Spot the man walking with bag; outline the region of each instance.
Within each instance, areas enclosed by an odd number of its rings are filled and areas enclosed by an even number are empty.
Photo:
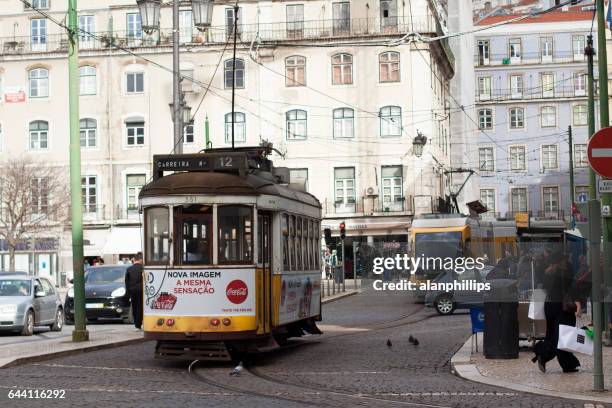
[[[141,329],[143,317],[143,278],[142,253],[139,252],[134,258],[134,263],[127,269],[125,277],[125,283],[126,289],[130,298],[135,329]]]

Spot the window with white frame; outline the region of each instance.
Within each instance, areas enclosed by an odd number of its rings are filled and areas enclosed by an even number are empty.
[[[299,169],[290,169],[290,183],[303,185],[305,189],[305,191],[308,191],[308,169],[306,168],[301,168]]]
[[[49,9],[49,0],[30,0],[29,4],[24,4],[24,8],[29,10],[29,8],[42,10]]]
[[[586,126],[588,122],[588,118],[587,107],[586,105],[576,105],[574,106],[573,107],[573,124],[576,126]]]
[[[48,210],[49,202],[49,192],[48,179],[43,177],[36,177],[31,180],[31,209],[33,214],[46,214]]]
[[[86,175],[81,177],[81,181],[83,212],[89,214],[96,213],[97,209],[97,180],[96,176]]]
[[[286,120],[287,140],[305,140],[307,137],[307,113],[305,110],[295,109],[286,112]]]
[[[541,58],[542,62],[552,62],[553,56],[553,37],[541,37],[540,40],[540,44]]]
[[[179,36],[179,42],[184,44],[185,43],[189,43],[193,42],[193,15],[192,10],[180,10],[179,13],[179,25],[180,29]]]
[[[334,168],[335,201],[336,205],[350,204],[354,204],[356,199],[355,178],[355,167],[342,167],[340,168]]]
[[[493,189],[480,189],[480,200],[483,205],[487,208],[488,212],[495,212],[496,207],[495,204],[495,190]]]
[[[234,142],[239,143],[246,142],[246,117],[244,113],[238,112],[234,112]],[[225,143],[232,143],[232,117],[231,113],[225,114]]]
[[[82,66],[79,68],[80,82],[80,95],[95,95],[97,92],[96,67],[92,66]]]
[[[540,113],[541,125],[542,128],[552,127],[556,127],[556,106],[543,106]]]
[[[585,73],[583,72],[577,72],[573,74],[574,95],[577,96],[585,96],[586,94],[586,83],[587,77]]]
[[[555,143],[550,145],[541,145],[542,163],[542,169],[547,170],[558,169],[558,147]]]
[[[479,167],[480,171],[494,171],[494,152],[493,147],[480,147],[479,150]]]
[[[353,67],[353,57],[349,54],[343,53],[332,56],[332,84],[337,85],[344,85],[353,83],[353,77],[352,73]]]
[[[527,190],[526,188],[511,188],[511,211],[516,213],[517,212],[524,212],[528,211],[528,207]]]
[[[556,186],[549,187],[543,187],[542,192],[543,190],[543,208],[544,212],[557,212],[559,209],[559,188]]]
[[[192,119],[189,123],[185,125],[184,129],[183,142],[185,144],[189,144],[194,142],[194,120]]]
[[[519,107],[514,107],[509,109],[510,121],[510,128],[513,129],[520,129],[524,128],[524,109]]]
[[[140,118],[130,118],[125,121],[126,133],[126,144],[128,147],[139,146],[143,146],[145,143],[145,123],[144,119]]]
[[[488,65],[490,62],[490,41],[488,40],[478,40],[477,42],[478,54],[478,64],[481,65]]]
[[[400,54],[397,52],[384,52],[379,55],[379,80],[381,83],[388,82],[400,82]]]
[[[49,127],[48,122],[44,121],[34,121],[29,123],[29,146],[30,150],[41,150],[48,149],[49,141]]]
[[[588,162],[587,148],[587,144],[574,144],[574,167],[579,168],[588,167],[589,163]]]
[[[80,120],[80,146],[86,148],[92,148],[97,146],[97,120],[89,118],[85,118]]]
[[[487,100],[491,99],[491,77],[479,77],[478,80],[478,85],[479,99],[482,100]]]
[[[332,4],[333,33],[335,35],[347,35],[350,31],[350,2],[336,2]]]
[[[354,138],[354,113],[353,109],[347,108],[333,109],[333,138]]]
[[[36,18],[30,20],[31,30],[31,51],[45,51],[47,46],[47,20],[44,18]]]
[[[509,150],[510,160],[510,169],[513,171],[526,171],[526,151],[525,146],[510,146]]]
[[[518,99],[522,98],[523,94],[523,78],[522,74],[512,74],[514,75],[510,75],[510,97],[514,99]]]
[[[577,185],[575,188],[575,196],[577,201],[580,202],[585,202],[589,200],[589,186],[587,185]]]
[[[541,73],[540,78],[542,93],[542,97],[554,97],[555,86],[554,73]]]
[[[584,60],[584,51],[586,44],[585,36],[583,35],[573,35],[572,38],[572,47],[574,56],[574,60]]]
[[[492,109],[486,108],[484,109],[479,109],[478,112],[478,119],[479,129],[488,130],[492,129],[493,127],[493,113]]]
[[[522,54],[521,49],[521,40],[519,39],[510,39],[509,42],[509,56],[511,63],[520,63]]]
[[[224,84],[226,89],[232,89],[233,76],[233,72],[235,72],[235,88],[240,89],[245,88],[245,63],[243,59],[236,58],[235,63],[235,70],[234,67],[234,63],[233,59],[229,59],[225,61],[224,66]]]
[[[49,71],[44,68],[36,68],[28,71],[29,89],[29,98],[41,98],[49,96]]]
[[[128,174],[126,177],[126,200],[127,208],[128,212],[138,211],[138,197],[140,192],[142,188],[146,182],[146,174]]]
[[[144,93],[144,72],[126,72],[126,93]]]
[[[396,166],[383,166],[381,170],[382,191],[383,203],[385,207],[403,200],[403,169],[401,165]]]
[[[236,20],[235,11],[233,7],[231,8],[225,8],[225,28],[226,38],[231,37],[234,30],[234,24],[236,23],[236,30],[239,39],[241,33],[242,11],[241,7],[238,8],[237,17],[237,22]]]
[[[93,33],[95,32],[94,23],[94,15],[78,15],[78,28],[79,48],[84,49],[89,49],[94,47],[95,41]]]
[[[303,36],[304,24],[304,4],[291,4],[286,6],[287,37],[291,39],[300,38],[304,37]]]
[[[380,119],[380,133],[381,137],[398,137],[402,135],[402,116],[401,107],[397,106],[386,106],[381,108],[379,113]]]
[[[305,79],[306,59],[302,56],[290,56],[285,59],[285,66],[286,86],[303,86],[306,84]]]
[[[126,18],[127,23],[126,24],[127,30],[126,34],[127,36],[128,44],[132,46],[136,45],[140,45],[142,38],[142,24],[141,17],[140,13],[127,13]]]

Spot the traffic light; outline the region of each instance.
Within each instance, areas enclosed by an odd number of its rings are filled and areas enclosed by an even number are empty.
[[[344,240],[346,236],[346,232],[345,227],[346,227],[345,222],[341,222],[339,226],[340,230],[340,238]]]
[[[324,237],[326,246],[330,246],[332,242],[331,232],[330,228],[325,228],[324,231]]]

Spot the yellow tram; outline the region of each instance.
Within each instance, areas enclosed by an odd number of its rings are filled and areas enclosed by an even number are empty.
[[[268,157],[271,152],[271,146],[235,149],[211,149],[199,154],[169,155],[154,156],[154,177],[152,182],[143,187],[139,198],[144,217],[144,322],[145,338],[157,340],[156,358],[228,359],[233,351],[239,352],[272,349],[287,339],[305,333],[320,333],[314,322],[321,320],[320,226],[322,205],[314,196],[289,184],[287,169],[274,167]]]

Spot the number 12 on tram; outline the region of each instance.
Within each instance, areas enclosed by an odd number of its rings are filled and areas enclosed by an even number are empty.
[[[320,226],[322,205],[313,195],[290,187],[282,172],[274,168],[264,148],[245,148],[237,151],[209,150],[202,154],[154,156],[154,180],[142,188],[140,195],[140,205],[144,213],[144,324],[145,338],[157,340],[156,358],[210,359],[229,360],[232,353],[270,349],[303,332],[320,333],[314,322],[321,320]],[[174,172],[164,176],[165,170]]]

